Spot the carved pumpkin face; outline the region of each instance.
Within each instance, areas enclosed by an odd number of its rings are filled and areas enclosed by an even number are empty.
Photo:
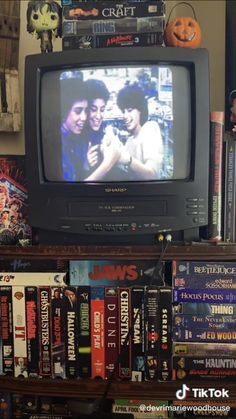
[[[164,38],[165,36],[165,42],[166,46],[182,47],[187,48],[196,48],[200,45],[201,41],[201,30],[199,25],[197,21],[190,17],[179,17],[174,19],[168,23],[165,29]]]

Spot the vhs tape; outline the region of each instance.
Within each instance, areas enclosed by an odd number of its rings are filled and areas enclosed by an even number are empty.
[[[77,313],[78,345],[78,376],[82,378],[91,378],[91,318],[90,314],[91,294],[90,286],[78,286],[77,289]]]
[[[118,290],[118,304],[119,326],[119,362],[118,375],[120,379],[131,379],[132,371],[131,372],[132,367],[131,362],[131,335],[130,331],[131,327],[131,288],[119,287]]]
[[[71,260],[69,263],[69,270],[70,284],[75,286],[78,285],[103,286],[120,286],[124,287],[140,285],[146,285],[150,284],[156,265],[156,261],[140,260]],[[160,275],[160,283],[157,285],[163,285],[163,269],[164,265],[163,263]]]
[[[219,290],[211,289],[213,290],[195,289],[173,289],[173,302],[176,303],[183,302],[206,303],[216,304],[223,303],[229,303],[236,304],[236,290]]]
[[[3,374],[10,375],[14,375],[14,354],[13,325],[13,321],[12,298],[12,286],[0,286],[0,321],[1,329],[2,349],[2,353],[0,353],[0,357],[2,358],[2,370]]]
[[[212,278],[229,278],[236,277],[236,262],[215,262],[201,261],[203,262],[197,261],[186,261],[174,260],[172,263],[172,278],[183,278],[191,276],[199,277],[203,276],[203,277],[207,275]]]
[[[173,364],[173,368],[176,369],[180,367],[186,370],[194,369],[198,370],[219,369],[226,369],[224,370],[236,369],[236,357],[208,357],[202,356],[204,357],[196,356],[198,357],[190,356],[173,356],[172,360]]]
[[[127,19],[135,17],[165,16],[165,2],[161,1],[152,2],[144,3],[127,3],[126,1],[120,2],[113,1],[105,2],[98,2],[96,5],[91,1],[84,3],[80,3],[66,6],[66,4],[63,8],[63,20],[69,20],[73,19],[78,20],[94,20],[101,19],[105,20],[110,19],[120,19],[125,18]]]
[[[164,32],[164,19],[161,17],[154,17],[152,18],[136,18],[116,20],[105,20],[107,21],[99,20],[93,21],[89,20],[83,21],[64,21],[62,27],[62,39],[66,36],[85,35],[96,35],[113,34],[137,33],[160,32]]]
[[[62,40],[62,44],[63,50],[78,49],[103,48],[116,47],[132,46],[133,47],[138,46],[142,46],[163,45],[163,32],[149,32],[147,33],[134,33],[107,35],[86,35],[64,36]]]
[[[206,315],[207,316],[201,315],[189,315],[175,314],[173,317],[173,328],[177,327],[185,329],[192,329],[215,330],[236,330],[236,317],[230,316],[216,315],[212,316]]]
[[[27,353],[28,375],[30,377],[38,377],[39,373],[39,341],[38,318],[38,296],[37,287],[31,286],[27,286],[29,287],[25,287],[25,301],[26,319],[27,341]]]
[[[179,355],[202,356],[215,356],[219,355],[223,357],[225,356],[232,357],[236,356],[236,348],[235,344],[225,343],[212,343],[180,342],[173,342],[172,349],[172,353],[175,355]]]
[[[191,330],[175,327],[172,332],[173,338],[174,341],[178,341],[207,342],[221,342],[236,343],[236,331],[206,331],[203,329],[195,329]]]
[[[176,314],[197,315],[226,315],[235,316],[236,314],[236,305],[234,304],[218,304],[196,303],[187,303],[183,303],[173,304],[173,313]]]
[[[105,308],[104,303],[105,291],[104,287],[100,286],[91,287],[91,378],[105,378],[105,363],[104,330],[104,320]]]
[[[117,366],[119,354],[118,343],[119,318],[118,317],[118,291],[117,287],[105,287],[105,301],[104,299],[105,306],[104,329],[105,339],[104,337],[105,353],[105,378],[116,377],[117,375]]]
[[[69,286],[63,289],[63,311],[65,314],[64,318],[65,330],[65,343],[66,353],[65,357],[66,371],[66,378],[77,378],[78,354],[77,331],[77,296],[76,287]]]
[[[13,317],[13,327],[14,349],[14,377],[28,377],[27,352],[27,344],[26,323],[25,300],[25,288],[22,286],[13,286],[12,289],[12,295]]]

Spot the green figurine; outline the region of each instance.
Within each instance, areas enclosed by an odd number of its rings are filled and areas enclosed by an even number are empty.
[[[62,11],[61,7],[59,3],[53,0],[32,0],[28,2],[27,13],[27,31],[33,35],[36,39],[40,39],[41,43],[40,45],[42,53],[49,52],[53,52],[53,47],[52,42],[53,38],[60,37],[61,35],[61,21]]]

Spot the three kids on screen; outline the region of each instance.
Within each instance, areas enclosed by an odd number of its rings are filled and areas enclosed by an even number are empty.
[[[120,109],[121,120],[127,133],[125,141],[121,141],[120,131],[113,125],[115,123],[104,119],[107,104],[110,98],[110,93],[105,83],[101,79],[90,78],[85,81],[80,78],[68,78],[61,81],[61,111],[62,115],[61,134],[61,145],[63,178],[68,181],[137,180],[154,180],[160,178],[160,170],[163,159],[163,142],[159,125],[155,120],[148,120],[148,104],[143,90],[137,82],[132,83],[126,82],[116,95],[116,105]]]

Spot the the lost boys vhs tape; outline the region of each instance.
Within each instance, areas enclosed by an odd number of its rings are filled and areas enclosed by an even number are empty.
[[[69,20],[73,19],[78,20],[114,19],[120,19],[124,18],[128,19],[134,17],[165,16],[165,2],[161,1],[142,3],[128,3],[125,0],[121,2],[115,1],[100,1],[95,5],[93,1],[89,1],[85,3],[77,2],[73,1],[73,5],[63,7],[63,19]]]

